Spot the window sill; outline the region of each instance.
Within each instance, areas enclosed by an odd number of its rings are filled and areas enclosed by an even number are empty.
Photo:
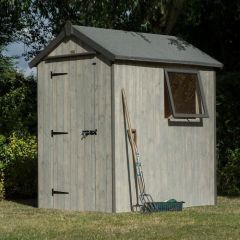
[[[168,120],[170,122],[187,122],[185,123],[194,122],[196,123],[201,122],[201,118],[193,118],[195,119],[188,118],[190,119],[186,118],[179,118],[169,117]]]
[[[168,120],[168,126],[183,127],[203,127],[203,120],[202,118],[186,119],[179,119],[171,117],[169,117]]]

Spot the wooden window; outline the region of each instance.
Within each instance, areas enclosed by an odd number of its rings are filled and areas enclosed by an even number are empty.
[[[198,71],[183,70],[169,69],[165,69],[165,79],[164,88],[165,94],[164,98],[165,102],[165,117],[173,116],[175,118],[208,118],[208,113],[200,76]]]

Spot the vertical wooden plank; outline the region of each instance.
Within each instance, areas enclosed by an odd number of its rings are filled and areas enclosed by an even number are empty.
[[[53,104],[53,108],[55,108],[55,113],[53,119],[54,123],[53,128],[54,131],[64,131],[64,120],[63,122],[64,116],[64,85],[63,76],[58,76],[60,77],[54,77],[53,76],[52,81],[54,88],[53,97],[54,101]],[[64,158],[64,153],[63,136],[61,135],[55,135],[57,136],[53,136],[54,142],[54,147],[53,151],[54,157],[54,189],[58,191],[65,191],[65,189],[63,189],[65,176],[64,175],[64,164],[63,166]],[[64,209],[64,202],[62,194],[57,194],[55,195],[54,196],[54,207],[57,208]],[[54,72],[60,72],[63,66],[62,62],[56,62],[54,65]]]
[[[71,173],[70,172],[71,167],[72,163],[70,156],[70,141],[71,137],[70,126],[70,108],[71,110],[70,103],[70,89],[69,85],[71,84],[70,82],[72,78],[71,77],[70,61],[68,60],[67,60],[63,62],[62,71],[67,73],[67,75],[63,75],[63,103],[64,105],[62,106],[63,110],[63,131],[65,131],[69,133],[67,134],[62,136],[63,138],[63,147],[64,151],[63,160],[63,171],[64,175],[63,190],[70,193],[63,196],[64,202],[64,209],[70,209],[70,198],[72,198],[74,193],[70,191],[70,174],[75,175],[75,171]]]
[[[110,179],[110,180],[112,184],[112,189],[109,191],[112,191],[112,195],[111,193],[112,199],[112,212],[116,213],[116,178],[115,171],[116,167],[115,160],[116,156],[115,155],[116,151],[115,150],[115,118],[115,94],[115,74],[114,72],[115,66],[113,63],[111,66],[111,116],[111,149],[112,153],[110,155],[112,158],[112,162],[111,160],[112,166],[110,169],[112,175]]]
[[[53,166],[54,160],[54,154],[53,149],[54,145],[54,141],[51,137],[51,129],[53,129],[53,124],[54,126],[53,119],[53,115],[52,115],[54,111],[53,104],[53,83],[51,78],[50,77],[50,72],[51,72],[53,68],[53,64],[51,63],[48,64],[48,70],[46,76],[46,78],[48,82],[48,97],[47,95],[48,102],[46,106],[48,109],[48,111],[46,113],[46,125],[45,138],[47,139],[47,143],[48,163],[49,173],[48,178],[50,183],[48,186],[47,193],[48,191],[48,196],[50,196],[50,203],[53,208],[54,206],[54,200],[51,193],[51,189],[53,188],[53,178],[54,164]]]
[[[120,146],[118,145],[120,144],[119,141],[120,140],[119,135],[118,124],[119,126],[119,120],[118,111],[120,110],[119,107],[119,92],[117,91],[119,83],[119,79],[123,79],[121,76],[121,72],[118,71],[118,66],[114,64],[114,103],[113,101],[114,107],[113,106],[114,112],[114,129],[115,127],[114,134],[116,136],[112,136],[114,137],[113,141],[114,147],[114,172],[114,193],[115,201],[113,204],[115,208],[115,211],[118,211],[119,199],[120,198],[119,193],[119,166],[118,168],[119,162],[119,155],[117,155],[121,152],[118,150]]]
[[[95,168],[94,143],[92,136],[87,136],[84,140],[84,151],[85,171],[84,173],[85,179],[84,178],[85,183],[85,201],[84,199],[85,206],[85,210],[92,211],[95,209],[95,173],[96,169]],[[84,107],[84,130],[90,130],[94,128],[94,95],[93,91],[94,85],[93,66],[91,61],[87,61],[83,61],[84,67],[83,71],[84,73],[84,102],[85,102]]]
[[[44,64],[42,61],[38,66],[37,70],[38,82],[37,80],[38,96],[38,207],[47,207],[47,205],[44,201],[47,199],[44,193],[45,188],[44,183],[43,181],[45,172],[44,169],[44,135],[44,96],[45,92],[44,85],[44,77],[45,71]]]
[[[52,93],[51,97],[52,99],[51,103],[52,107],[52,111],[51,115],[50,113],[48,114],[52,116],[51,117],[51,124],[50,131],[52,130],[57,131],[57,125],[56,121],[57,117],[57,111],[58,111],[56,103],[57,103],[57,95],[56,97],[57,92],[57,88],[55,83],[56,82],[52,80],[54,79],[50,79],[52,86]],[[52,185],[52,189],[57,189],[58,186],[56,185],[58,172],[57,169],[57,163],[58,165],[57,158],[58,150],[56,147],[56,139],[55,137],[51,137],[52,141],[52,145],[50,151],[49,149],[51,156],[52,154],[52,161],[53,165],[52,172],[52,178],[53,180]],[[55,196],[52,196],[53,202],[53,207],[56,208],[58,207],[58,202],[57,204]],[[57,71],[56,64],[55,66],[52,62],[51,67],[51,69],[49,69],[53,72]]]
[[[111,97],[111,68],[110,64],[106,63],[104,63],[104,69],[103,76],[104,82],[103,86],[105,86],[105,115],[105,122],[104,120],[105,128],[106,149],[104,152],[102,149],[103,153],[103,158],[106,158],[106,167],[105,171],[106,171],[105,177],[106,185],[106,193],[105,191],[106,199],[106,203],[105,210],[100,210],[103,211],[112,212],[113,209],[112,204],[112,160],[112,137],[111,133],[112,129],[112,119],[111,110],[112,106]]]
[[[53,207],[52,196],[51,198],[52,175],[51,154],[50,149],[51,145],[50,132],[50,128],[51,120],[49,114],[51,110],[51,83],[49,78],[50,74],[50,68],[51,68],[50,64],[46,64],[42,61],[38,66],[38,187],[39,185],[38,193],[39,207],[48,208]]]
[[[69,159],[70,163],[69,174],[69,183],[71,195],[70,198],[70,204],[69,209],[76,210],[78,209],[78,205],[77,200],[78,199],[77,192],[77,180],[78,176],[77,163],[77,153],[78,135],[80,135],[80,132],[78,131],[77,124],[77,107],[76,109],[77,101],[76,90],[78,77],[77,79],[77,66],[76,68],[77,61],[71,60],[69,62],[69,95],[69,117],[68,122],[69,120],[69,126],[68,126],[70,134],[69,150]]]
[[[45,181],[44,185],[45,185],[45,190],[44,188],[45,193],[45,197],[46,205],[47,207],[49,204],[49,198],[47,192],[47,190],[48,186],[46,185],[45,184],[48,183],[49,185],[50,181],[50,177],[51,171],[50,173],[48,169],[47,171],[47,166],[49,169],[51,162],[50,164],[49,153],[49,145],[48,130],[49,126],[48,119],[48,114],[50,109],[49,102],[50,104],[49,97],[49,74],[49,68],[50,66],[46,64],[45,67],[46,67],[46,71],[44,75],[45,78],[44,81],[45,88],[44,89],[46,95],[44,97],[44,103],[43,101],[44,107],[44,168],[43,170],[46,175],[45,176]]]
[[[101,88],[101,85],[104,84],[103,79],[103,68],[101,62],[98,61],[98,59],[95,59],[96,65],[94,65],[95,70],[94,74],[96,78],[98,75],[97,82],[95,78],[95,88],[94,86],[95,92],[94,90],[95,100],[94,102],[95,106],[95,113],[94,111],[95,125],[96,129],[98,129],[98,134],[96,138],[94,140],[94,145],[96,153],[96,157],[99,161],[96,161],[96,181],[95,179],[96,185],[96,210],[99,211],[105,207],[104,202],[106,203],[105,192],[106,194],[104,187],[105,183],[104,178],[106,177],[106,173],[103,168],[106,168],[106,160],[103,156],[103,151],[101,151],[101,145],[99,141],[103,141],[105,146],[106,142],[105,129],[103,125],[105,110],[105,95],[104,88]]]
[[[54,143],[49,151],[52,156],[53,161],[50,161],[54,164],[52,166],[53,170],[52,175],[53,181],[52,188],[57,191],[69,192],[69,194],[56,194],[53,196],[54,204],[54,208],[66,209],[70,208],[70,182],[69,178],[70,172],[71,162],[69,158],[69,138],[70,140],[69,134],[65,134],[55,135],[49,138]],[[70,110],[69,101],[69,78],[68,74],[66,75],[53,76],[50,80],[53,86],[52,91],[50,88],[50,93],[49,98],[52,102],[51,107],[51,111],[49,111],[49,115],[51,124],[51,130],[59,132],[68,132],[70,127],[69,115],[69,108]],[[68,61],[63,61],[59,62],[52,63],[51,71],[56,72],[68,72]]]
[[[82,138],[81,133],[83,129],[84,131],[84,106],[85,102],[84,87],[84,80],[83,82],[84,76],[83,71],[84,67],[82,63],[82,60],[77,60],[77,69],[76,90],[76,97],[77,101],[76,105],[77,115],[76,123],[77,127],[77,132],[79,132],[77,146],[77,177],[78,175],[77,184],[77,204],[78,210],[85,210],[85,165],[86,165],[84,153],[84,143],[85,139]]]
[[[111,86],[111,82],[110,68],[108,64],[104,62],[100,59],[96,58],[95,87],[95,126],[98,130],[98,135],[94,138],[96,155],[96,211],[105,211],[112,212],[112,180],[111,145]]]
[[[217,138],[216,131],[216,74],[217,73],[213,72],[213,89],[214,93],[213,98],[214,98],[213,102],[214,110],[213,114],[214,122],[213,126],[214,130],[214,144],[213,142],[214,148],[214,178],[213,182],[214,186],[214,204],[217,204],[217,153],[216,155],[217,150],[217,146],[216,136]],[[211,81],[211,80],[212,79],[208,80]]]

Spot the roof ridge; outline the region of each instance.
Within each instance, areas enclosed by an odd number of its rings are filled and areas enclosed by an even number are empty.
[[[76,27],[80,27],[96,29],[102,30],[113,31],[126,32],[140,34],[154,35],[159,36],[171,37],[178,38],[177,36],[171,35],[161,34],[157,33],[141,32],[137,31],[133,31],[121,29],[114,29],[106,28],[91,26],[77,25],[75,24],[71,26]]]

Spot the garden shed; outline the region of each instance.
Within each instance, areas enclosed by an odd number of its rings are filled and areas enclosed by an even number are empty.
[[[216,203],[216,156],[215,87],[216,81],[215,70],[222,67],[222,64],[185,41],[172,36],[123,31],[73,25],[68,21],[64,28],[57,37],[30,62],[30,67],[37,67],[38,89],[38,205],[42,208],[53,208],[86,211],[119,212],[131,211],[132,207],[136,202],[130,146],[126,136],[121,89],[125,89],[129,110],[133,125],[137,133],[137,138],[147,190],[157,202],[173,198],[185,201],[185,206],[212,205]]]

